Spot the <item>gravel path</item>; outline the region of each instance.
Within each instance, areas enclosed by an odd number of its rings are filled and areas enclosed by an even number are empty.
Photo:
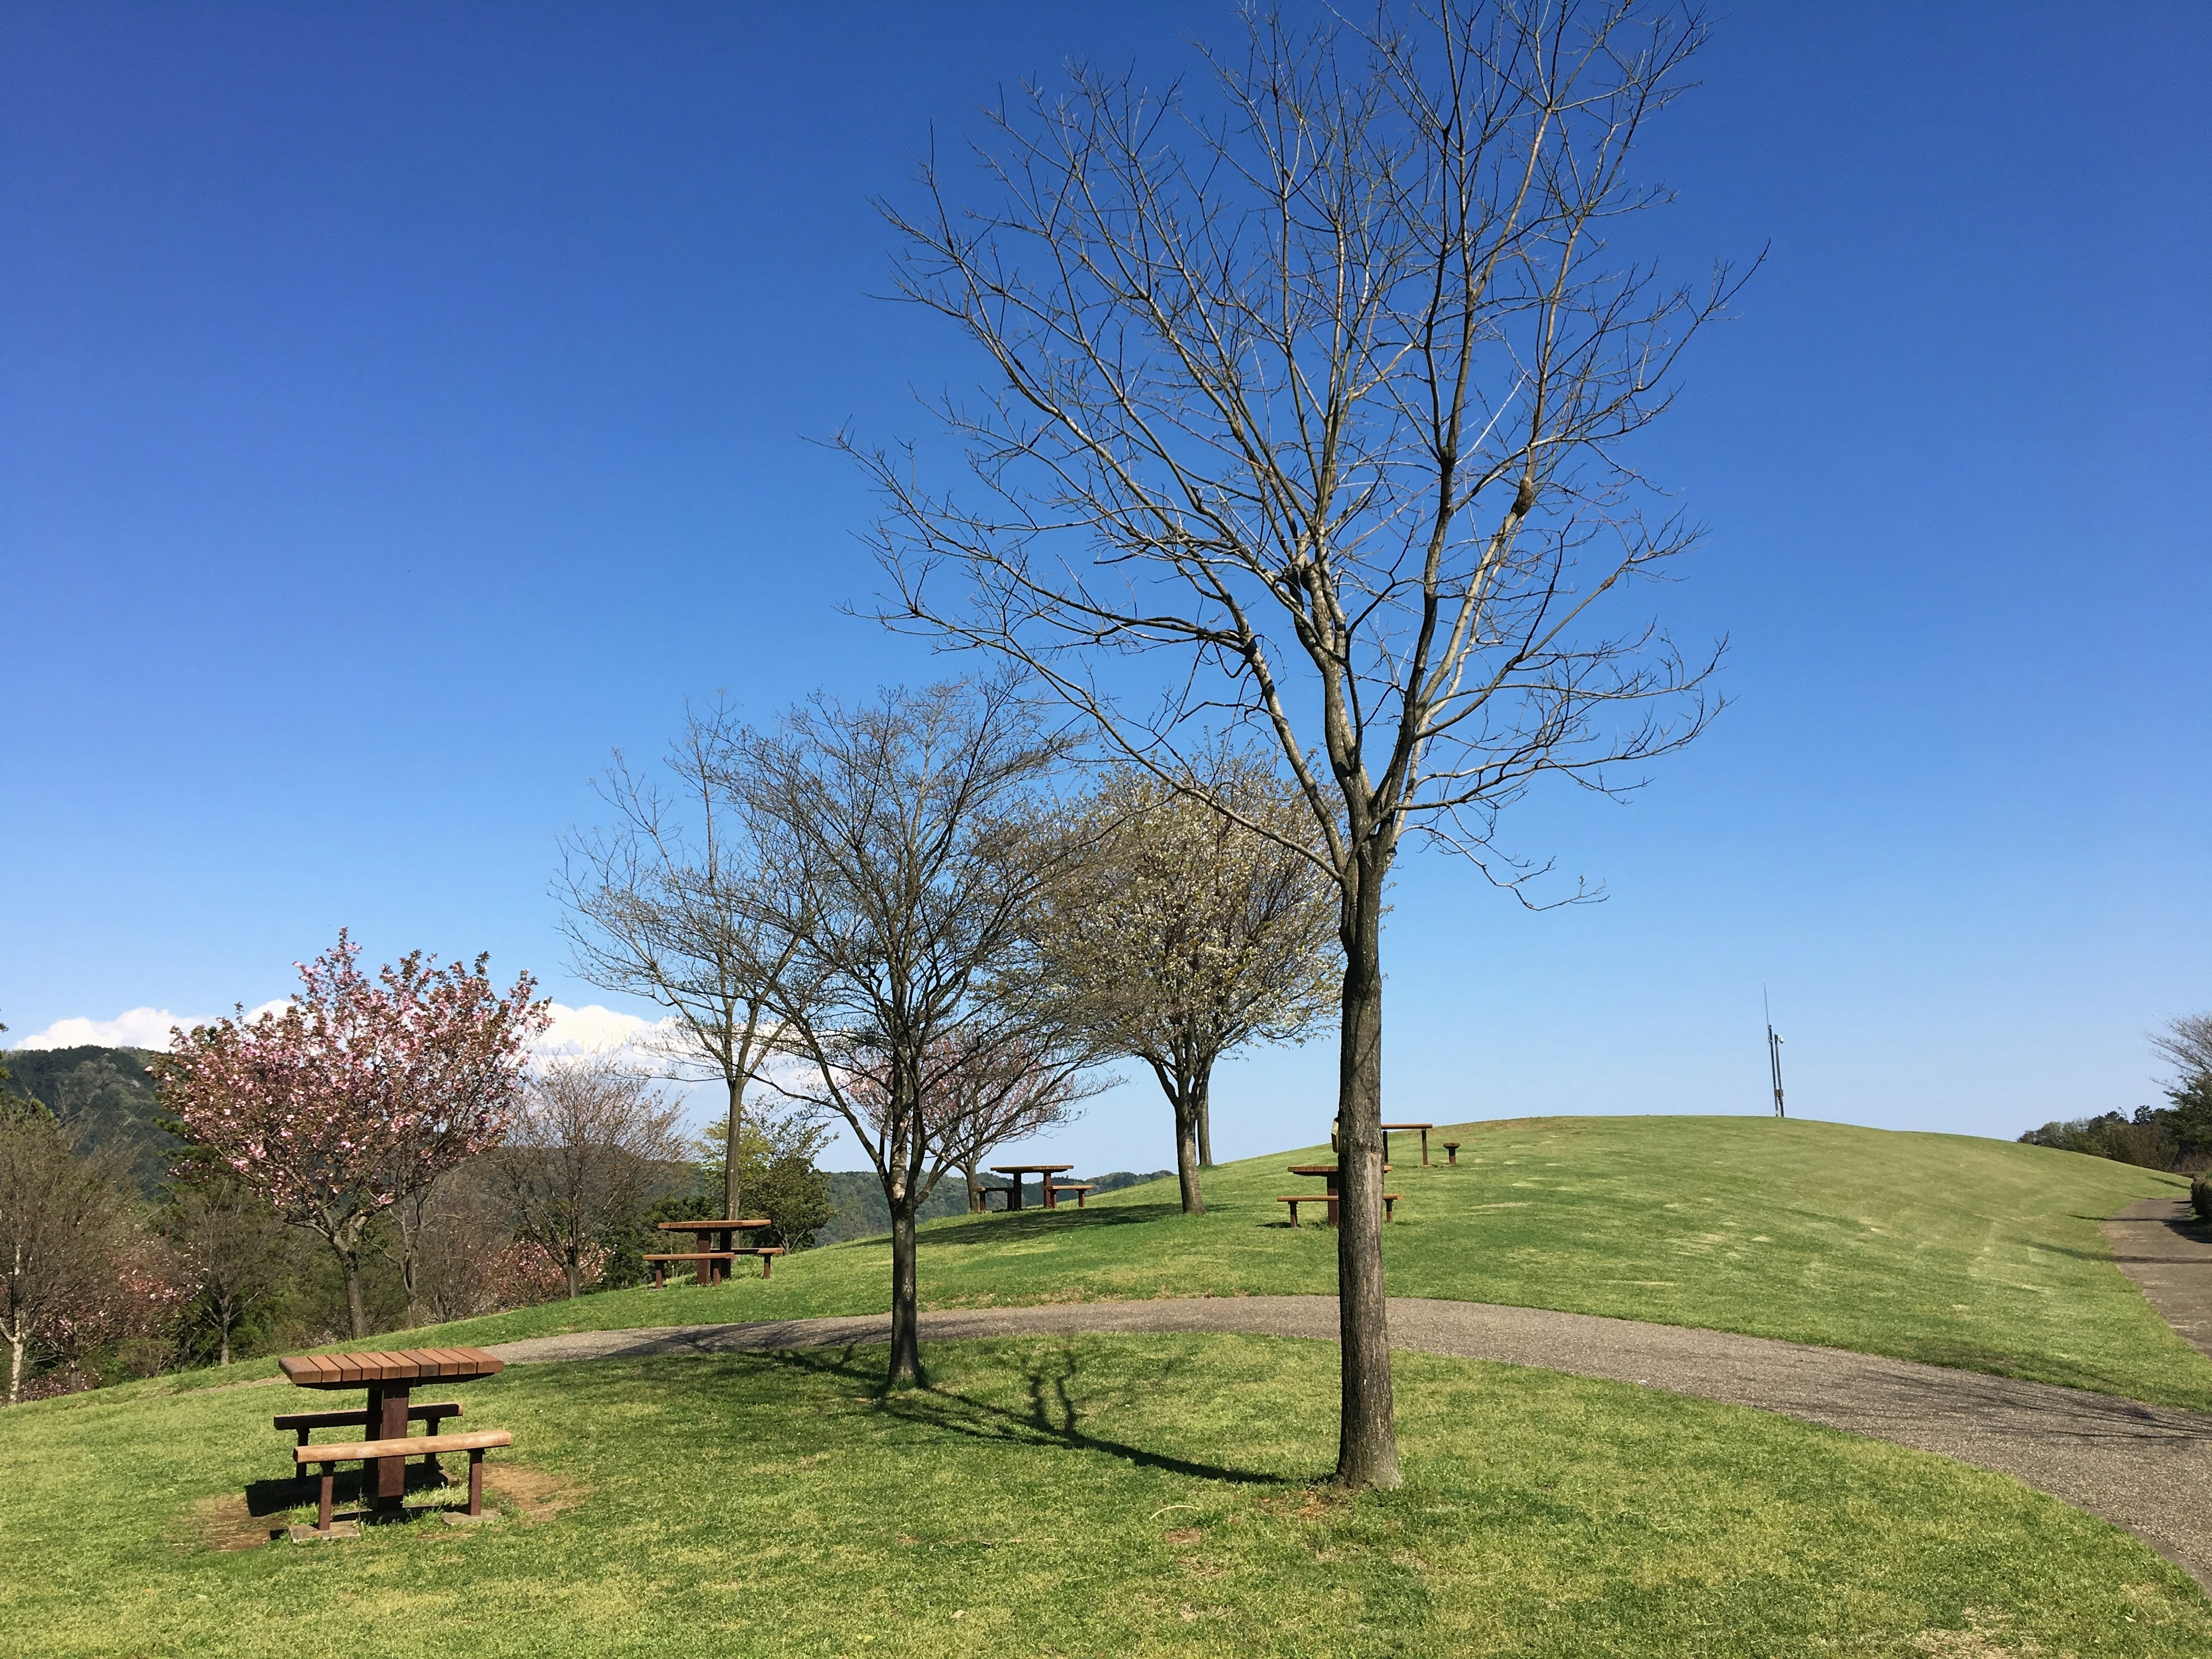
[[[2137,1284],[2154,1307],[2179,1334],[2208,1356],[2212,1356],[2212,1231],[2197,1220],[2187,1199],[2154,1198],[2134,1202],[2102,1224],[2118,1265]]]
[[[1930,1452],[2004,1474],[2133,1531],[2212,1590],[2212,1417],[2080,1390],[1768,1339],[1540,1310],[1418,1298],[1391,1299],[1392,1345],[1441,1354],[1540,1367],[1759,1408]],[[921,1334],[926,1341],[1024,1334],[1231,1333],[1335,1340],[1337,1303],[1330,1297],[1251,1297],[924,1312]],[[887,1342],[888,1315],[577,1334],[501,1344],[491,1351],[513,1363],[787,1349]]]

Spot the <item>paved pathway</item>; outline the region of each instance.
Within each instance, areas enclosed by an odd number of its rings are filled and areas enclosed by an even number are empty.
[[[2074,1389],[1769,1339],[1546,1310],[1417,1298],[1391,1299],[1394,1346],[1546,1368],[1748,1406],[1936,1453],[2007,1474],[2135,1532],[2212,1590],[2212,1417]],[[1095,1333],[1235,1333],[1335,1340],[1338,1314],[1333,1297],[1249,1297],[924,1312],[922,1340]],[[888,1315],[580,1334],[501,1344],[491,1351],[514,1363],[886,1343]]]
[[[2134,1202],[2102,1224],[2118,1264],[2141,1288],[2155,1310],[2191,1344],[2212,1357],[2212,1230],[2197,1222],[2187,1199],[2154,1198]]]

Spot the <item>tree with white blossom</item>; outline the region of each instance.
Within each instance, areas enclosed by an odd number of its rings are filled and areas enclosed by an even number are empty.
[[[1034,933],[1045,976],[1098,1049],[1142,1060],[1152,1068],[1173,1109],[1182,1202],[1185,1213],[1204,1213],[1200,1169],[1212,1163],[1210,1128],[1211,1076],[1221,1056],[1255,1042],[1298,1042],[1330,1022],[1341,976],[1337,894],[1310,855],[1292,849],[1319,842],[1298,793],[1254,760],[1232,755],[1215,757],[1178,785],[1137,766],[1116,767],[1068,813],[1063,830],[1072,850],[1035,912]]]

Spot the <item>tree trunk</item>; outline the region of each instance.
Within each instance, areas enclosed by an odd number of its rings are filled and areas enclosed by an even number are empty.
[[[364,1340],[368,1334],[365,1304],[360,1275],[357,1253],[341,1249],[339,1252],[343,1274],[351,1340]]]
[[[231,1362],[231,1335],[233,1319],[226,1306],[226,1310],[219,1317],[219,1329],[220,1365],[227,1367]]]
[[[744,1079],[732,1077],[727,1080],[728,1094],[723,1218],[736,1219],[742,1217],[739,1165],[739,1144],[741,1130]]]
[[[11,1356],[8,1401],[11,1406],[19,1403],[25,1360],[27,1336],[20,1323],[10,1333]]]
[[[578,1254],[573,1248],[563,1252],[562,1265],[569,1300],[579,1299],[580,1287],[580,1262]]]
[[[918,1341],[915,1206],[903,1196],[892,1203],[892,1327],[887,1386],[921,1380]]]
[[[1359,846],[1354,886],[1342,931],[1346,962],[1341,1004],[1339,1151],[1340,1222],[1338,1235],[1341,1370],[1340,1455],[1335,1480],[1342,1486],[1395,1487],[1401,1483],[1395,1443],[1387,1306],[1381,1236],[1383,1183],[1380,1121],[1382,997],[1379,931],[1388,853],[1369,838]]]
[[[969,1212],[972,1214],[985,1212],[986,1200],[975,1165],[963,1165],[962,1170],[967,1188]]]
[[[1210,1115],[1210,1075],[1200,1079],[1196,1085],[1197,1103],[1196,1106],[1198,1161],[1201,1168],[1212,1168],[1214,1164],[1211,1139]]]
[[[401,1268],[408,1325],[411,1329],[421,1322],[417,1316],[416,1235],[413,1231],[402,1227]]]
[[[1204,1215],[1205,1206],[1200,1183],[1200,1167],[1202,1161],[1199,1139],[1203,1085],[1194,1088],[1187,1084],[1174,1102],[1176,1164],[1183,1212],[1188,1215]]]

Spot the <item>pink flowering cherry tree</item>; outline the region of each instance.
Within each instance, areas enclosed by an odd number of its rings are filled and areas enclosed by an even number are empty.
[[[359,1272],[365,1232],[374,1218],[390,1212],[398,1224],[411,1310],[416,1225],[431,1187],[446,1170],[499,1143],[517,1109],[530,1043],[548,1024],[547,1004],[532,1000],[536,981],[526,972],[503,996],[490,983],[483,955],[468,967],[413,952],[368,979],[356,964],[359,949],[342,929],[336,946],[300,969],[301,986],[283,1009],[248,1020],[241,1006],[235,1017],[172,1034],[171,1053],[157,1064],[164,1101],[190,1136],[268,1200],[284,1219],[324,1237],[341,1261],[352,1336],[368,1334]]]

